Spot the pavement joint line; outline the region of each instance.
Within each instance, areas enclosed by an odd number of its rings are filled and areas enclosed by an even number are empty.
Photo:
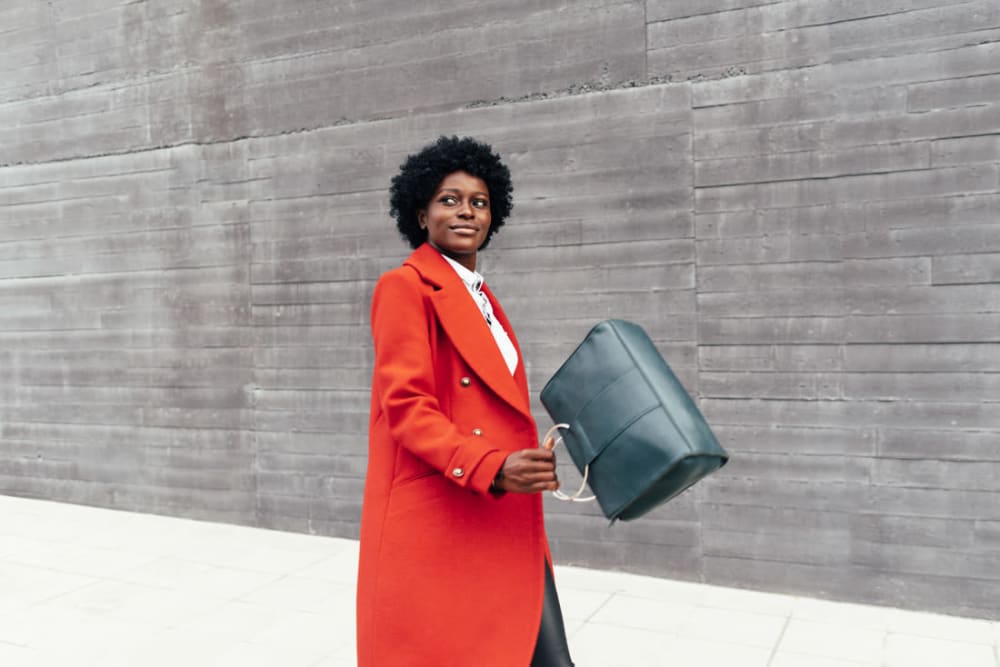
[[[617,595],[622,592],[622,588],[616,591],[611,591],[608,595],[607,599],[603,602],[593,611],[583,621],[577,629],[570,633],[571,637],[583,631],[590,623],[597,614]]]
[[[785,632],[793,617],[793,611],[791,611],[785,616],[785,621],[779,634],[772,647],[767,663],[767,667],[771,667],[781,645]]]
[[[61,592],[34,602],[28,607],[35,607],[53,602],[68,595],[72,595],[96,584],[116,580],[110,580],[100,579],[96,581],[91,581],[74,588],[70,590]]]
[[[335,554],[324,553],[323,555],[319,556],[316,561],[312,561],[290,572],[283,576],[293,576],[298,573],[302,571],[315,566],[330,558]]]
[[[252,595],[267,587],[287,579],[293,575],[289,574],[276,575],[278,577],[256,587],[239,594],[232,599],[244,602],[251,602],[245,599],[247,595]]]

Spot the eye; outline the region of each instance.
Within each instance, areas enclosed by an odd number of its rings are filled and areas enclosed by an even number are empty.
[[[457,198],[452,195],[443,195],[438,201],[445,205],[452,206],[457,204]]]
[[[472,204],[475,208],[482,209],[488,208],[489,204],[487,200],[481,198],[477,198],[472,201]]]

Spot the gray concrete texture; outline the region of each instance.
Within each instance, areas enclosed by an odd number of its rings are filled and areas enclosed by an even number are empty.
[[[441,134],[472,134],[495,144],[515,174],[515,216],[482,257],[482,269],[516,325],[535,393],[593,323],[610,316],[644,325],[700,404],[734,460],[718,474],[637,523],[608,526],[594,508],[546,502],[556,561],[697,581],[1000,619],[1000,6],[993,0],[833,1],[758,0],[317,2],[69,0],[54,4],[13,0],[0,13],[0,493],[356,538],[365,465],[370,348],[367,307],[375,279],[408,253],[387,216],[387,182],[405,156]]]

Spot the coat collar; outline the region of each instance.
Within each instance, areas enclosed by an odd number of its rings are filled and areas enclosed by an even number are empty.
[[[425,242],[403,263],[415,269],[424,281],[436,288],[430,299],[440,322],[459,354],[477,376],[499,396],[513,407],[530,416],[530,407],[522,355],[506,316],[487,287],[484,291],[490,300],[498,320],[504,327],[518,352],[518,365],[512,377],[482,314],[459,276],[435,248]]]

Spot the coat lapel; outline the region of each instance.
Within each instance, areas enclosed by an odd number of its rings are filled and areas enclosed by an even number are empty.
[[[520,411],[530,417],[530,411],[526,383],[518,381],[517,374],[524,376],[520,351],[507,319],[492,293],[487,292],[499,321],[504,327],[518,351],[519,360],[515,375],[511,375],[482,314],[469,294],[465,285],[436,249],[426,243],[412,253],[405,263],[414,267],[424,280],[439,288],[432,294],[430,299],[440,322],[459,354],[477,376],[501,398]]]

